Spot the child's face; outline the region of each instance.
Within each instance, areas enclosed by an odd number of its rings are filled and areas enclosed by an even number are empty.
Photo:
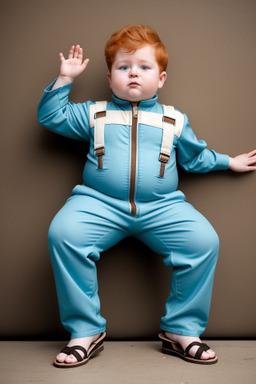
[[[157,90],[163,86],[167,76],[166,72],[159,73],[159,67],[155,57],[155,50],[151,45],[147,45],[131,53],[130,53],[121,49],[117,52],[112,66],[111,71],[108,75],[110,86],[115,96],[121,99],[133,102],[150,99],[156,94]]]

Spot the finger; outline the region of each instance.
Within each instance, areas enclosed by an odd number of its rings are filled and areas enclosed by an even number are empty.
[[[82,63],[83,59],[83,49],[80,47],[78,51],[78,59],[81,60]]]
[[[253,165],[251,164],[256,164],[256,156],[252,157],[248,159],[248,164]]]
[[[256,149],[252,151],[247,154],[247,156],[251,157],[255,155],[256,155]]]
[[[65,57],[64,57],[63,53],[59,53],[60,61],[63,62],[65,61]]]
[[[68,59],[72,59],[74,55],[74,52],[75,46],[73,45],[70,50],[69,52]]]
[[[85,69],[87,66],[89,62],[89,59],[85,59],[83,63],[82,64],[83,68]]]
[[[250,166],[246,167],[246,170],[244,170],[249,172],[250,171],[256,171],[256,166]]]
[[[80,45],[76,45],[74,53],[74,57],[77,58],[78,58],[80,47]]]

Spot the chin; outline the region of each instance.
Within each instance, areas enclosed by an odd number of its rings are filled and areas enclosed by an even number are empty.
[[[127,100],[131,102],[138,102],[152,98],[153,96],[151,97],[150,95],[149,97],[141,95],[137,95],[131,96],[133,95],[128,95],[126,99]]]
[[[132,102],[139,102],[143,100],[142,98],[128,98],[127,101]]]

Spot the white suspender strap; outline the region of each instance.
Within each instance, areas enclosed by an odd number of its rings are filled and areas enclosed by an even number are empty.
[[[174,134],[179,137],[181,133],[183,126],[183,115],[175,110],[173,106],[169,106],[163,105],[164,113],[162,119],[162,126],[163,132],[162,137],[162,141],[159,159],[161,163],[160,172],[159,177],[164,177],[165,164],[169,162],[171,150],[172,147]]]
[[[159,158],[161,165],[159,177],[164,177],[165,168],[165,164],[169,162],[170,155],[174,136],[180,137],[183,128],[184,118],[183,114],[176,110],[171,106],[167,106],[163,105],[163,114],[149,112],[138,110],[138,123],[143,124],[150,125],[155,127],[162,128],[162,140]],[[103,156],[105,152],[104,139],[104,128],[106,124],[131,125],[131,111],[106,111],[107,107],[107,101],[101,101],[90,105],[90,128],[94,128],[94,152],[98,159],[98,168],[103,169]]]
[[[105,152],[104,139],[104,131],[106,114],[107,102],[105,101],[100,101],[90,106],[90,125],[91,129],[94,125],[94,152],[95,154],[98,158],[98,169],[102,169],[103,167],[103,156]]]
[[[163,128],[162,141],[160,155],[164,155],[164,156],[168,157],[168,162],[169,160],[170,154],[173,141],[174,129],[175,120],[174,115],[174,107],[170,106],[167,106],[163,105],[164,110],[164,114],[162,119],[163,123]]]

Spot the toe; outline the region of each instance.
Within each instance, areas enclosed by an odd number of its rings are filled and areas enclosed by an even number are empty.
[[[202,353],[201,358],[201,359],[206,360],[207,360],[211,359],[215,357],[215,353],[211,350],[209,350],[207,351]]]
[[[77,359],[74,357],[76,356],[68,355],[65,360],[66,363],[72,363],[77,362]]]
[[[210,349],[210,350],[207,351],[208,354],[210,358],[214,358],[215,356],[215,352],[214,351]]]
[[[63,361],[64,363],[66,356],[67,358],[67,355],[63,353],[61,353],[57,355],[56,358],[57,361],[62,363]]]

